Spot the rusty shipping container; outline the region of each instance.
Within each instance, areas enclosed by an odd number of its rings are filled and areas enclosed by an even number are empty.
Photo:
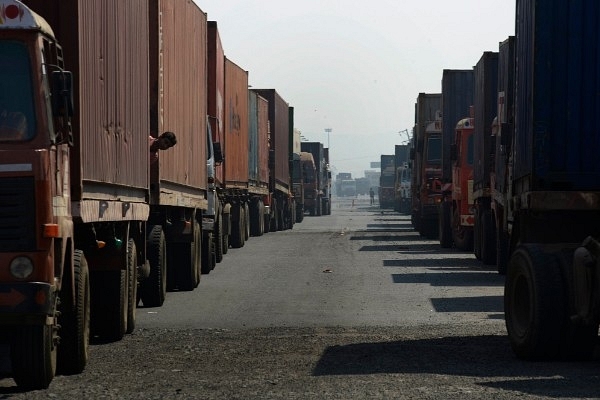
[[[73,214],[88,222],[96,220],[127,219],[145,219],[149,208],[144,204],[148,189],[148,137],[149,127],[148,104],[148,2],[144,0],[121,1],[113,0],[26,0],[25,4],[48,21],[62,45],[66,69],[73,71],[75,114],[72,121],[75,148],[71,151],[71,197],[74,202]],[[117,215],[110,210],[103,213],[99,212],[103,200],[119,200],[131,202],[131,216]]]
[[[205,13],[190,0],[151,0],[149,4],[150,46],[149,66],[150,76],[150,134],[155,137],[165,131],[173,131],[177,136],[177,145],[168,150],[159,152],[159,162],[151,166],[151,204],[206,208],[207,170],[206,164],[207,156],[206,142],[207,88],[207,18]]]
[[[270,168],[271,172],[271,189],[280,191],[284,193],[289,193],[291,189],[291,184],[289,170],[289,160],[291,156],[289,152],[290,131],[289,126],[289,104],[273,89],[253,89],[256,93],[268,100],[269,109],[270,139],[270,149],[273,153],[273,164]]]
[[[218,143],[223,143],[224,133],[224,104],[225,56],[216,21],[208,21],[207,36],[208,43],[207,44],[208,62],[207,70],[208,74],[207,85],[207,103],[209,122],[211,127],[213,142]],[[221,164],[215,167],[215,177],[217,185],[220,187],[223,181],[223,165]]]
[[[490,175],[494,160],[491,154],[492,142],[492,126],[497,115],[498,81],[498,52],[485,51],[473,69],[474,75],[474,92],[473,96],[475,125],[473,132],[474,155],[473,168],[474,177],[473,188],[475,198],[490,195]]]
[[[268,101],[256,93],[248,90],[249,102],[249,182],[248,186],[249,192],[257,194],[268,194],[269,175],[268,164],[269,145],[268,142]]]
[[[225,58],[225,108],[224,141],[222,148],[224,153],[223,172],[223,180],[225,188],[229,189],[234,188],[246,189],[248,186],[248,146],[249,142],[248,131],[248,72],[244,70],[229,59]]]

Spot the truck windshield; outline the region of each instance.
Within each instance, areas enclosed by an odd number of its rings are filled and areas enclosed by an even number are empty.
[[[441,137],[438,136],[434,137],[430,137],[427,142],[427,155],[426,160],[430,163],[436,163],[434,162],[440,163],[441,159],[442,146]]]
[[[25,44],[17,41],[0,41],[0,141],[5,142],[25,141],[33,138],[35,131],[35,126],[32,76],[31,72],[29,55]]]

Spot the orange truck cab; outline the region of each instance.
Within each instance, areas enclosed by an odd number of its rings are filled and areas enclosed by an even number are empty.
[[[473,167],[474,151],[473,142],[474,118],[465,118],[457,122],[454,140],[450,148],[452,165],[452,183],[444,187],[445,198],[440,211],[440,245],[447,248],[453,245],[458,249],[464,251],[471,250],[473,246],[473,227],[474,223],[473,204]]]

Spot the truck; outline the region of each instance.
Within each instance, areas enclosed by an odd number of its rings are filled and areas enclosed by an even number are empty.
[[[454,141],[451,146],[452,176],[451,186],[443,189],[445,198],[441,205],[439,234],[441,247],[448,248],[455,246],[458,250],[465,251],[471,250],[473,246],[473,234],[474,216],[472,211],[473,205],[473,140],[474,120],[472,116],[461,120],[456,124]]]
[[[493,163],[492,144],[492,131],[497,112],[498,52],[485,51],[473,69],[475,76],[474,107],[475,118],[474,139],[474,161],[473,194],[475,220],[474,225],[474,242],[473,251],[477,259],[481,260],[485,265],[493,265],[496,261],[496,227],[491,205],[492,201],[491,184],[490,180]]]
[[[315,174],[314,179],[310,179],[305,185],[305,206],[310,212],[310,216],[315,216],[327,215],[329,208],[329,190],[330,186],[328,176],[330,176],[328,163],[325,157],[325,149],[322,142],[301,142],[301,151],[311,153],[313,157],[315,168]]]
[[[511,164],[509,147],[506,143],[510,142],[513,136],[514,118],[515,58],[515,36],[510,36],[499,44],[498,67],[498,80],[497,115],[493,122],[492,135],[492,155],[493,165],[490,172],[490,185],[492,193],[491,206],[496,232],[496,266],[499,274],[505,275],[508,261],[508,248],[509,234],[507,220],[508,205],[507,198],[508,193],[507,188],[512,168]]]
[[[207,130],[202,91],[204,79],[201,68],[197,74],[179,75],[185,85],[175,78],[180,72],[176,63],[169,64],[157,52],[166,52],[176,60],[183,51],[189,61],[201,66],[205,38],[201,34],[206,15],[195,5],[182,1],[131,1],[127,2],[91,0],[82,1],[2,0],[3,22],[0,26],[0,44],[4,62],[0,62],[0,79],[5,86],[1,101],[13,110],[0,124],[0,195],[2,207],[0,262],[7,272],[0,278],[2,339],[10,344],[13,377],[20,388],[37,389],[48,387],[57,371],[69,375],[83,371],[87,362],[90,334],[115,341],[134,330],[138,294],[144,304],[161,305],[166,291],[167,262],[175,259],[170,272],[180,279],[173,283],[182,289],[196,286],[201,253],[197,251],[201,237],[202,213],[206,207]],[[150,166],[148,144],[162,129],[176,131],[178,145],[160,154],[157,163]],[[200,35],[179,47],[157,46],[159,28],[165,38],[178,37],[193,26]],[[192,106],[183,111],[173,104],[175,90],[179,101]],[[169,73],[157,86],[153,78],[158,70]],[[183,25],[170,23],[183,15],[190,16]],[[173,18],[156,19],[169,10]],[[94,40],[99,34],[104,38],[100,43]]]
[[[292,193],[295,200],[296,210],[295,216],[296,220],[295,222],[299,223],[303,221],[305,212],[304,203],[305,196],[304,189],[304,182],[306,177],[306,173],[303,169],[303,165],[301,153],[301,132],[294,128],[293,136],[293,140],[292,163],[290,172],[292,181]],[[293,109],[291,106],[290,108],[293,113]]]
[[[316,167],[312,153],[304,151],[301,151],[299,155],[302,181],[303,204],[301,208],[309,211],[311,216],[315,216],[317,212],[315,199],[318,198],[317,177]]]
[[[599,256],[600,165],[597,161],[600,142],[600,126],[596,111],[600,86],[597,76],[600,48],[597,44],[600,28],[596,22],[588,24],[588,17],[598,10],[595,2],[541,2],[530,0],[517,0],[516,5],[515,54],[514,120],[500,123],[502,146],[507,150],[510,172],[504,192],[507,199],[508,262],[504,290],[505,323],[511,348],[518,358],[529,360],[576,359],[591,359],[597,343],[600,311]],[[504,97],[509,93],[503,83]]]
[[[473,120],[468,118],[473,103],[474,75],[473,69],[444,69],[442,76],[442,148],[441,181],[443,198],[438,214],[440,245],[445,248],[449,248],[453,246],[461,250],[471,249],[473,220],[472,205],[472,197],[469,190],[472,185],[472,145]]]
[[[225,69],[225,56],[217,21],[207,21],[207,111],[208,127],[211,137],[208,141],[209,148],[213,148],[214,156],[209,169],[208,183],[209,187],[208,208],[204,218],[213,225],[213,245],[215,249],[215,261],[219,263],[228,252],[231,232],[231,205],[226,203],[224,199],[223,178],[223,167],[224,155],[223,151],[225,122],[225,95],[224,91]],[[210,269],[205,268],[202,273],[209,273]]]
[[[269,230],[274,231],[292,229],[295,219],[295,201],[293,197],[290,169],[290,162],[293,158],[291,139],[293,132],[293,125],[290,120],[290,106],[276,90],[277,89],[250,89],[268,101],[268,117],[270,129],[269,144],[269,179],[268,194],[265,198],[265,224],[270,224]]]
[[[394,211],[401,212],[404,206],[406,209],[406,203],[409,196],[405,196],[403,190],[407,189],[407,185],[401,183],[410,177],[408,165],[409,155],[409,147],[408,143],[403,145],[395,145],[395,153],[394,168],[395,172],[394,181]]]
[[[330,161],[330,151],[329,147],[324,148],[324,173],[323,175],[325,182],[323,186],[324,193],[323,198],[324,205],[323,210],[323,215],[330,215],[332,210],[332,177]]]
[[[442,200],[441,184],[442,148],[441,133],[442,135],[441,93],[419,93],[415,107],[414,147],[409,151],[412,164],[411,203],[411,222],[414,228],[422,235],[428,238],[438,239],[438,219],[439,205]]]
[[[380,157],[381,169],[378,192],[379,206],[383,209],[394,208],[395,194],[395,178],[396,174],[395,163],[395,155],[382,154]]]

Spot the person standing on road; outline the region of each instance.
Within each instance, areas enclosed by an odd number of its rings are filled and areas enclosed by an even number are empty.
[[[373,188],[371,187],[369,192],[370,196],[370,205],[373,205],[374,203],[374,198],[375,194]]]

